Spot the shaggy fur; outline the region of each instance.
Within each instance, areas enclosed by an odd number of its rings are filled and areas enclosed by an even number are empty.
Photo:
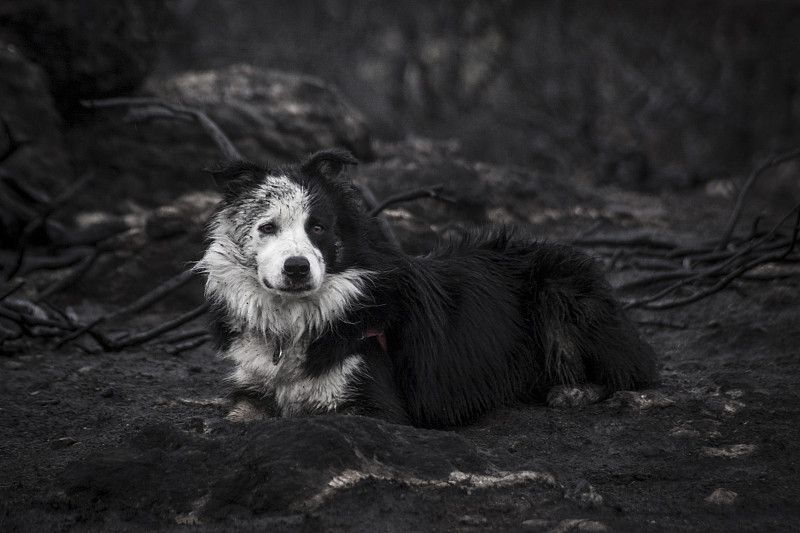
[[[356,162],[347,152],[323,151],[298,164],[272,169],[237,161],[214,171],[225,188],[224,201],[209,225],[209,248],[197,268],[207,275],[206,294],[213,307],[222,354],[236,363],[232,378],[237,402],[230,418],[241,419],[263,416],[289,416],[338,411],[353,412],[426,427],[447,427],[468,423],[490,408],[516,401],[545,401],[552,406],[580,405],[601,400],[615,391],[649,386],[658,382],[654,353],[627,319],[600,270],[587,255],[571,247],[540,242],[502,230],[477,232],[443,245],[424,257],[410,257],[386,241],[376,220],[366,217],[349,180],[341,174],[344,166]]]

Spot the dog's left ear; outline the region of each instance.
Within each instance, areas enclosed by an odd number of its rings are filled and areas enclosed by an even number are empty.
[[[231,161],[219,165],[202,169],[206,172],[210,173],[218,189],[222,192],[225,199],[230,201],[244,191],[254,186],[261,181],[268,172],[266,168],[250,162],[244,161]]]
[[[349,151],[338,149],[332,149],[317,152],[308,157],[301,165],[301,171],[308,175],[314,175],[329,179],[336,178],[343,170],[346,165],[357,165],[358,161]]]

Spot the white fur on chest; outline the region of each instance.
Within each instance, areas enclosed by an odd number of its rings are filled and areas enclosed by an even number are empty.
[[[283,352],[277,363],[273,360],[273,354],[280,349],[273,340],[246,335],[235,341],[223,355],[238,364],[230,379],[239,387],[273,398],[282,416],[293,416],[334,411],[343,403],[350,399],[353,393],[353,381],[358,377],[363,361],[360,355],[355,354],[350,356],[340,365],[335,366],[329,371],[317,377],[310,377],[304,369],[307,343],[301,342],[290,348],[284,347]]]

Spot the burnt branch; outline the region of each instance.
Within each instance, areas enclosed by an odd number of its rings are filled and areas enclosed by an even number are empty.
[[[30,142],[30,139],[22,137],[18,137],[13,134],[6,120],[0,117],[0,124],[2,124],[2,133],[5,140],[5,145],[0,152],[0,163],[8,159],[21,147]]]
[[[19,271],[22,266],[27,250],[28,242],[33,234],[41,228],[46,227],[52,214],[59,208],[68,202],[74,195],[85,187],[93,177],[93,174],[87,173],[67,188],[57,197],[49,203],[46,209],[34,219],[28,223],[22,232],[19,242],[19,249],[17,257],[13,265],[6,275],[7,280],[13,278]]]
[[[726,253],[720,253],[712,249],[697,252],[709,266],[697,270],[682,268],[634,281],[620,287],[620,289],[627,289],[658,284],[668,281],[678,280],[656,293],[649,296],[628,302],[624,308],[637,307],[652,310],[664,310],[693,303],[722,290],[738,279],[744,279],[747,273],[759,267],[769,264],[800,262],[800,257],[795,253],[800,225],[800,204],[789,210],[766,234],[752,237],[735,248],[726,250]],[[790,237],[782,235],[780,229],[793,217],[795,218]],[[674,297],[677,293],[691,287],[704,286],[708,286],[683,297]],[[769,279],[769,276],[762,276],[757,279]]]
[[[391,196],[373,208],[368,212],[368,216],[372,217],[376,216],[388,208],[392,206],[411,201],[424,198],[430,198],[448,203],[455,203],[454,199],[442,195],[443,185],[434,185],[434,186],[413,190]]]
[[[200,110],[170,103],[158,98],[112,98],[100,100],[85,100],[80,103],[89,108],[100,108],[125,106],[135,108],[128,118],[129,120],[140,121],[150,118],[168,118],[194,121],[199,124],[221,150],[225,158],[232,160],[241,160],[242,156],[227,136],[208,115]]]
[[[194,273],[189,270],[181,273],[168,280],[139,298],[130,304],[112,313],[108,318],[115,318],[125,314],[140,312],[145,309],[164,298],[188,282],[194,277]]]
[[[179,327],[199,317],[207,312],[209,308],[208,304],[204,303],[196,308],[173,319],[161,325],[146,331],[126,337],[115,342],[118,349],[134,346],[142,344]]]
[[[23,286],[27,282],[23,279],[20,279],[13,282],[9,283],[9,285],[1,290],[0,291],[0,303],[7,298],[12,295]]]
[[[194,275],[192,271],[184,271],[156,287],[133,302],[111,313],[97,318],[86,324],[76,324],[73,331],[59,339],[56,348],[60,347],[69,342],[87,333],[93,336],[104,348],[115,351],[127,346],[134,345],[123,342],[116,342],[97,332],[95,328],[107,320],[112,320],[124,315],[140,312],[166,297],[191,280]],[[127,339],[136,339],[137,335],[130,335]],[[144,342],[150,339],[140,336],[138,338],[145,338]],[[175,328],[167,328],[165,332]],[[167,342],[177,342],[175,339]]]
[[[800,147],[789,152],[776,157],[756,168],[748,178],[742,187],[738,196],[727,226],[715,250],[722,250],[729,244],[736,225],[740,217],[746,196],[750,189],[762,173],[767,170],[778,166],[784,163],[800,156]]]
[[[36,298],[37,301],[42,301],[72,285],[82,278],[94,263],[100,253],[95,249],[90,249],[72,270],[65,276],[54,282],[38,294]]]

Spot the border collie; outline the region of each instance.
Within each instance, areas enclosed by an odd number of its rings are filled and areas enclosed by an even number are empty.
[[[468,423],[489,409],[516,401],[546,401],[549,406],[583,405],[604,399],[615,391],[646,387],[658,382],[654,352],[640,337],[613,296],[611,288],[593,260],[574,248],[527,239],[504,229],[472,233],[419,257],[407,256],[384,236],[376,219],[368,217],[350,180],[342,173],[346,165],[358,163],[347,151],[327,150],[312,155],[302,162],[272,169],[246,162],[233,162],[211,171],[224,188],[223,202],[208,225],[208,249],[196,268],[207,276],[206,295],[212,307],[221,353],[234,362],[233,383],[235,404],[228,418],[233,420],[339,412],[357,413],[424,427],[450,427]]]

